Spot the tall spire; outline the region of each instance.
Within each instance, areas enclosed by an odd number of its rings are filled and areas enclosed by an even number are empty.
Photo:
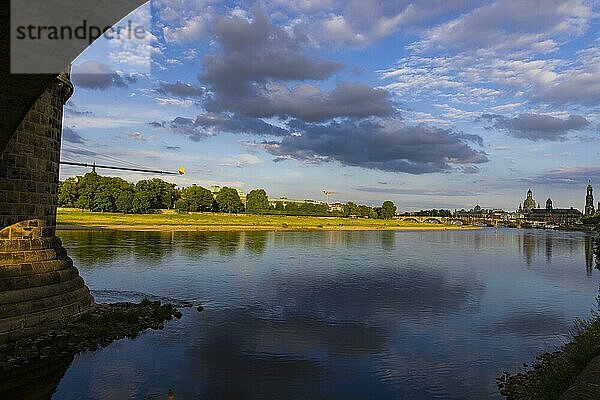
[[[591,184],[591,179],[589,179],[588,182],[584,212],[585,215],[591,215],[595,214],[594,203],[593,192],[593,188]]]

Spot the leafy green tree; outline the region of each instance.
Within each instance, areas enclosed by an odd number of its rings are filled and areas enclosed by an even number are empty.
[[[136,191],[133,197],[132,204],[132,212],[141,214],[147,213],[150,208],[150,202],[145,192],[136,190]]]
[[[90,173],[86,173],[83,177],[79,178],[77,184],[77,192],[79,196],[73,205],[78,208],[93,211],[94,207],[94,199],[95,193],[97,189],[100,184],[100,177],[97,173],[91,172]]]
[[[396,212],[396,207],[393,202],[389,201],[385,201],[382,205],[381,207],[380,216],[381,219],[391,219],[395,216]]]
[[[216,200],[218,211],[222,212],[231,213],[235,213],[243,211],[243,205],[236,189],[227,187],[223,187],[216,196]]]
[[[358,215],[364,218],[377,218],[377,214],[375,210],[371,207],[365,205],[361,205],[359,206],[358,207]]]
[[[315,215],[322,216],[328,216],[329,214],[329,206],[326,204],[320,203],[322,204],[316,204],[314,208]]]
[[[142,180],[138,181],[135,187],[138,192],[144,193],[145,196],[149,204],[149,209],[167,209],[172,207],[173,203],[173,199],[176,195],[177,192],[175,188],[175,184],[166,182],[158,178],[154,178],[149,180]]]
[[[301,215],[314,215],[315,212],[314,205],[311,203],[304,202],[298,205],[298,213]]]
[[[596,226],[600,226],[600,213],[598,213],[594,215],[584,215],[581,220],[584,225]]]
[[[297,203],[292,202],[288,202],[285,206],[285,213],[289,215],[298,215],[299,211],[299,207]]]
[[[69,178],[59,185],[59,206],[71,206],[92,211],[146,212],[151,208],[170,208],[181,196],[174,184],[163,181],[159,179],[143,180],[134,185],[118,177],[102,176],[94,172],[88,173],[81,177]]]
[[[270,205],[268,199],[266,191],[263,189],[257,189],[250,191],[246,198],[246,211],[253,213],[257,213],[264,212],[270,209]]]
[[[175,203],[175,209],[179,212],[184,212],[188,211],[188,206],[189,208],[187,201],[182,198],[179,198]]]
[[[274,210],[279,211],[283,211],[285,210],[284,203],[282,201],[278,201],[275,203]]]
[[[213,206],[213,196],[211,192],[207,189],[196,185],[192,185],[182,191],[182,195],[185,199],[187,206],[188,206],[187,211],[210,211]]]
[[[343,215],[347,217],[352,215],[357,216],[361,215],[360,214],[358,207],[355,203],[351,202],[347,202],[343,207]]]
[[[329,207],[325,204],[317,204],[309,202],[302,202],[298,207],[298,214],[301,215],[327,216],[329,213]]]
[[[115,177],[100,176],[98,175],[96,180],[96,184],[91,197],[91,211],[112,212],[119,210],[116,204],[116,200],[123,191],[133,191],[133,186],[121,178]],[[125,210],[126,213],[129,210]]]
[[[115,193],[112,187],[106,181],[102,182],[101,183],[96,190],[94,194],[92,209],[94,211],[108,212],[116,210],[114,194]]]
[[[121,190],[118,194],[115,200],[115,204],[117,211],[124,213],[133,213],[133,208],[134,190]]]
[[[67,179],[63,182],[59,182],[58,205],[61,207],[74,207],[76,201],[78,197],[77,186],[78,178],[72,177]]]
[[[343,216],[357,216],[365,218],[377,218],[377,214],[374,209],[368,206],[364,205],[357,205],[352,202],[347,202],[343,208]]]
[[[171,197],[173,208],[175,208],[175,204],[177,200],[181,199],[182,197],[183,190],[178,188],[175,188],[172,193],[172,197]]]
[[[92,206],[91,201],[88,194],[84,193],[81,193],[77,199],[74,204],[74,207],[78,208],[82,210],[90,210],[91,212]]]
[[[414,215],[418,216],[422,216],[443,217],[450,217],[452,214],[450,210],[440,209],[433,209],[429,210],[421,210],[417,212],[414,213]]]

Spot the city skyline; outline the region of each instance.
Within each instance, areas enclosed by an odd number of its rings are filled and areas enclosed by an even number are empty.
[[[64,159],[88,162],[115,159],[154,168],[175,170],[183,164],[187,175],[173,179],[178,185],[229,185],[246,191],[263,186],[274,197],[322,199],[322,189],[339,192],[333,200],[375,204],[388,199],[404,210],[435,208],[457,209],[474,207],[516,209],[528,187],[544,199],[551,196],[556,206],[571,206],[583,210],[588,179],[600,183],[599,144],[600,60],[597,4],[580,1],[530,3],[524,11],[518,2],[502,1],[430,5],[426,2],[383,4],[376,2],[305,2],[269,1],[258,4],[159,0],[146,4],[124,19],[147,28],[146,40],[98,40],[73,63],[74,95],[65,108],[63,151]],[[79,168],[61,166],[61,178],[85,172]],[[115,174],[130,180],[146,179],[145,174]]]

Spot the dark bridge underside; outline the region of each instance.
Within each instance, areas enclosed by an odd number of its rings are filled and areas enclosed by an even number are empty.
[[[54,79],[56,75],[24,75],[10,74],[10,1],[2,1],[0,5],[0,110],[1,117],[0,124],[0,154],[2,154],[16,129],[36,100]]]
[[[0,4],[0,141],[0,154],[2,154],[18,126],[38,98],[58,74],[10,74],[10,6],[11,0],[2,0]],[[56,2],[59,8],[55,8],[57,13],[71,14],[74,24],[85,19],[96,22],[98,26],[112,26],[137,7],[146,2],[146,0],[97,0],[93,1],[85,0],[65,0]],[[87,42],[80,44],[70,43],[70,48],[65,52],[63,46],[61,54],[66,54],[60,62],[65,68],[86,48]]]

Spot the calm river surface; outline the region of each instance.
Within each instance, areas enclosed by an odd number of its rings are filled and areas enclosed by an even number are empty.
[[[204,305],[203,313],[187,306],[182,320],[167,323],[164,330],[148,332],[133,340],[124,339],[98,351],[77,355],[55,391],[54,399],[165,399],[170,388],[178,399],[471,399],[499,398],[494,380],[505,370],[515,371],[542,350],[551,350],[563,342],[575,317],[588,317],[598,291],[598,271],[593,268],[591,236],[576,232],[486,229],[475,231],[269,232],[168,232],[60,231],[59,235],[98,302],[140,300],[145,296]]]

